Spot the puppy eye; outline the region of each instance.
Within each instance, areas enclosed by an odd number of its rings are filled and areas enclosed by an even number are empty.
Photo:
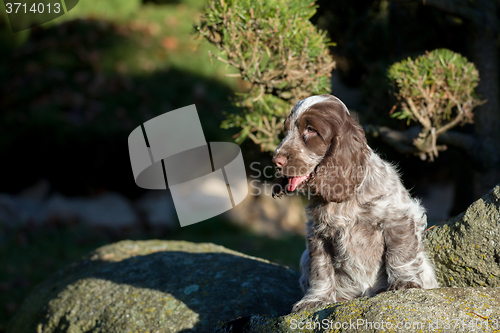
[[[307,126],[305,130],[305,134],[317,134],[317,131],[313,128],[311,126]]]

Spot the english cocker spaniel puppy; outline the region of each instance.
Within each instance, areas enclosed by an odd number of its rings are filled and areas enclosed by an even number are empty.
[[[332,95],[322,95],[307,98],[297,103],[286,120],[284,126],[286,135],[274,153],[273,161],[279,178],[273,189],[273,197],[280,196],[296,190],[306,192],[310,199],[307,209],[307,245],[300,261],[301,272],[300,284],[305,296],[295,304],[292,311],[298,311],[308,308],[351,299],[362,296],[371,296],[383,291],[413,288],[434,288],[438,286],[434,271],[425,255],[422,236],[427,224],[425,211],[418,200],[412,198],[401,182],[398,173],[392,165],[379,157],[367,144],[363,129],[351,116],[344,103]]]

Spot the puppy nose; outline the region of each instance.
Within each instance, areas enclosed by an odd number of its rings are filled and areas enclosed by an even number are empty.
[[[287,158],[284,156],[280,155],[273,157],[273,160],[272,160],[276,167],[277,168],[283,168],[287,161]]]

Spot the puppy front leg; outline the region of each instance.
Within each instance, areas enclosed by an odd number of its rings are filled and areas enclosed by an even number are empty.
[[[304,294],[306,294],[310,286],[309,281],[309,251],[306,247],[306,249],[303,253],[300,260],[300,264],[301,276],[299,280],[299,283]]]
[[[387,275],[388,275],[389,290],[395,290],[413,288],[422,288],[423,284],[420,277],[420,268],[422,264],[422,258],[419,254],[422,250],[422,245],[417,236],[414,223],[409,219],[404,221],[387,227],[384,231],[384,237],[386,248],[385,258]]]
[[[303,298],[293,306],[292,312],[300,311],[309,308],[331,303],[336,302],[335,285],[335,274],[332,263],[331,254],[327,251],[332,246],[323,240],[313,237],[309,237],[306,251],[303,254],[301,260],[302,276],[300,282],[305,294]]]

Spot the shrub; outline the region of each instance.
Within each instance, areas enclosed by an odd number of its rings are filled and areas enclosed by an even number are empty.
[[[413,59],[409,58],[394,64],[388,69],[388,76],[393,82],[397,89],[396,95],[401,109],[391,115],[395,118],[407,120],[408,125],[411,121],[417,121],[423,128],[414,142],[415,147],[421,152],[424,158],[428,155],[431,161],[438,156],[438,150],[445,150],[446,146],[437,146],[436,141],[438,137],[450,129],[460,124],[473,123],[473,108],[485,102],[478,99],[474,91],[479,81],[479,74],[473,63],[469,62],[465,57],[446,49],[438,49]]]
[[[316,6],[309,1],[297,0],[210,0],[198,27],[199,34],[219,49],[220,55],[211,55],[236,69],[239,73],[230,75],[238,76],[249,83],[249,90],[234,97],[233,102],[242,112],[235,114],[229,114],[222,124],[223,128],[237,127],[242,129],[236,136],[236,142],[240,143],[248,137],[261,147],[262,151],[273,151],[279,142],[279,134],[282,130],[284,118],[294,104],[300,100],[314,94],[330,93],[330,73],[334,65],[328,50],[329,41],[325,33],[317,30],[309,20],[316,13]]]

